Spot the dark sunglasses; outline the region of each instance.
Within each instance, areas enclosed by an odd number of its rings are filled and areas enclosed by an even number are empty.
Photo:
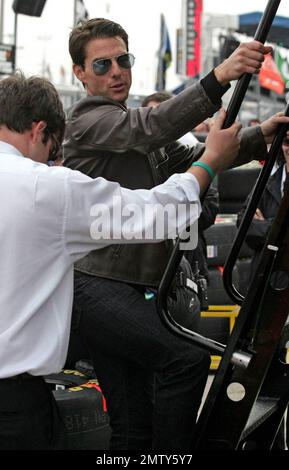
[[[107,73],[110,69],[112,65],[112,59],[115,59],[120,68],[130,69],[134,65],[135,59],[134,55],[130,53],[126,53],[121,55],[114,57],[95,60],[92,64],[92,66],[93,70],[96,75],[103,75]]]
[[[285,138],[282,143],[282,145],[287,146],[289,146],[289,139],[287,138]]]

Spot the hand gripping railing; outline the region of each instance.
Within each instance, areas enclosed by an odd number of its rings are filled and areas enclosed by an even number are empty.
[[[205,337],[183,327],[174,321],[167,309],[167,296],[171,285],[184,252],[180,247],[180,239],[177,239],[172,253],[163,277],[160,283],[157,295],[157,307],[160,317],[163,322],[172,332],[192,341],[212,353],[221,354],[225,351],[225,345]],[[235,120],[245,95],[252,76],[251,74],[245,74],[239,79],[228,107],[226,119],[223,128],[228,128]],[[269,0],[266,8],[256,32],[254,39],[264,44],[272,24],[281,0]],[[282,140],[281,133],[276,138],[280,146]],[[230,274],[228,270],[228,278],[230,281]],[[285,135],[283,131],[282,136]]]

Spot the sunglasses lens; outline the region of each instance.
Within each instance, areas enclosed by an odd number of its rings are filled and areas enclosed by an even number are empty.
[[[97,60],[92,64],[93,70],[96,75],[102,75],[106,74],[109,70],[112,64],[112,60],[109,58],[107,59],[101,59]],[[133,66],[135,61],[135,57],[131,54],[130,53],[126,53],[119,56],[115,58],[119,66],[119,67],[129,69]]]
[[[101,60],[96,60],[93,64],[93,70],[96,75],[104,75],[109,69],[111,65],[111,59],[99,59]]]
[[[118,65],[123,68],[129,69],[130,68],[133,66],[135,61],[135,56],[134,58],[133,54],[128,53],[122,55],[117,58]]]

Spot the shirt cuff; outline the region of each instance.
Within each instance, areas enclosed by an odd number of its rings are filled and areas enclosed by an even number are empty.
[[[184,172],[186,173],[180,173],[174,174],[168,179],[174,181],[176,181],[179,185],[179,181],[182,180],[186,180],[190,183],[193,183],[197,196],[200,197],[200,185],[197,179],[193,174],[189,172]]]
[[[230,87],[232,85],[228,84],[224,86],[219,83],[214,73],[214,70],[213,70],[201,80],[201,84],[203,87],[207,95],[213,104],[219,105],[221,101],[222,97]]]

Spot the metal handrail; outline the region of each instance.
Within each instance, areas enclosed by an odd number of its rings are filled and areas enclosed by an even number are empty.
[[[224,123],[223,128],[227,128],[231,126],[235,120],[237,116],[244,98],[253,74],[246,73],[239,79],[231,99],[229,103],[227,111],[227,115]],[[254,40],[258,41],[264,44],[269,32],[280,4],[281,0],[269,0],[256,31],[254,36]]]
[[[204,337],[194,332],[183,327],[174,321],[167,309],[167,298],[169,290],[184,252],[180,247],[180,239],[177,240],[166,269],[158,289],[156,302],[159,315],[164,324],[174,333],[190,340],[213,353],[219,354],[224,352],[226,346],[213,340]],[[224,123],[223,128],[228,128],[235,120],[240,108],[252,76],[251,74],[244,74],[238,81],[227,110],[227,115]],[[266,39],[281,1],[282,0],[269,0],[256,32],[254,39],[260,42],[264,43]]]
[[[233,283],[233,269],[252,220],[256,211],[259,202],[267,182],[270,176],[284,137],[288,128],[288,124],[281,124],[279,127],[276,135],[270,148],[266,161],[253,189],[251,197],[244,214],[243,219],[237,233],[230,252],[225,264],[223,275],[223,282],[226,291],[234,303],[241,305],[243,302],[245,297],[239,292]],[[289,104],[287,104],[284,115],[289,116]]]

